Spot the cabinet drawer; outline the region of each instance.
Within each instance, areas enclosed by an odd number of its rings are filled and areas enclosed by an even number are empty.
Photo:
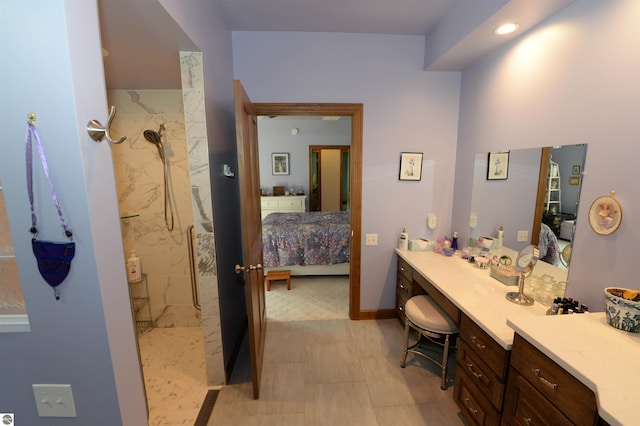
[[[396,288],[398,292],[402,292],[407,298],[413,296],[413,286],[412,282],[405,277],[405,276],[400,273],[398,273],[397,278],[397,284]]]
[[[280,200],[278,201],[278,205],[281,210],[300,210],[304,211],[305,206],[304,205],[304,199],[300,198],[301,199],[290,199]]]
[[[511,369],[509,376],[509,381],[503,416],[504,423],[510,425],[534,426],[539,425],[557,426],[572,425],[573,423],[568,419],[541,394],[535,389],[515,370]]]
[[[428,280],[418,273],[414,273],[413,276],[414,285],[419,285],[432,299],[459,327],[460,325],[460,311],[453,303],[431,284]]]
[[[460,323],[460,336],[469,347],[474,352],[487,364],[500,380],[504,382],[507,374],[509,358],[509,352],[502,347],[483,330],[468,317],[462,313]]]
[[[278,202],[277,200],[263,197],[261,199],[261,205],[262,209],[267,209],[276,210],[278,207]]]
[[[407,294],[402,291],[398,289],[396,292],[396,310],[399,318],[404,325],[404,323],[406,318],[405,311],[405,304],[409,297]]]
[[[407,280],[411,283],[413,279],[412,276],[413,269],[412,268],[405,260],[398,256],[397,269],[399,274],[402,274],[405,278]]]
[[[461,410],[464,417],[469,424],[482,426],[487,425],[499,425],[500,414],[484,396],[470,383],[467,375],[457,373],[455,377],[453,398]]]
[[[462,340],[458,340],[458,349],[456,363],[456,370],[457,374],[466,374],[469,381],[475,383],[482,394],[486,396],[496,409],[501,410],[502,407],[503,395],[505,385],[497,376]]]
[[[520,374],[524,378],[552,404],[574,423],[584,425],[592,425],[596,423],[597,417],[597,407],[594,393],[577,379],[516,333],[514,340],[511,364]]]

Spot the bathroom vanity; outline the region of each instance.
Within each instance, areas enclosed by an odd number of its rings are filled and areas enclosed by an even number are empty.
[[[631,399],[636,393],[632,379],[640,376],[640,367],[633,357],[640,353],[640,335],[633,335],[608,327],[603,313],[546,316],[547,307],[537,302],[531,306],[521,306],[506,300],[506,293],[516,290],[515,286],[507,286],[489,276],[489,270],[482,270],[457,256],[448,257],[431,252],[413,252],[395,249],[398,256],[398,278],[396,290],[396,309],[402,320],[404,301],[416,294],[427,293],[458,323],[460,330],[454,386],[454,398],[468,423],[477,425],[514,424],[607,424],[614,425],[631,424],[638,419]],[[536,266],[535,274],[554,273],[555,268],[540,261]],[[507,248],[491,251],[499,256],[506,254],[515,259],[518,253]],[[616,374],[618,367],[627,369]]]

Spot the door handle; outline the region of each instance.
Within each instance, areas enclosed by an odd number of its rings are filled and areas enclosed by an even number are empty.
[[[239,274],[246,271],[247,269],[250,270],[261,270],[263,266],[261,266],[263,265],[259,263],[255,265],[249,265],[249,267],[245,267],[238,264],[235,265],[234,270],[236,274]]]

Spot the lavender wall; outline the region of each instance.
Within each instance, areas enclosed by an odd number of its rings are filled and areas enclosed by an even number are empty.
[[[303,186],[305,194],[309,195],[309,145],[351,145],[351,122],[350,118],[339,120],[323,120],[315,118],[291,116],[274,119],[265,118],[258,121],[258,129],[260,172],[260,186],[269,189],[270,194],[274,185],[284,185],[287,190],[298,185]],[[290,175],[272,175],[271,153],[285,152],[290,154]],[[292,128],[297,128],[300,132],[294,136],[291,132]]]
[[[325,33],[236,32],[233,36],[234,76],[242,82],[253,102],[351,102],[364,104],[363,197],[362,234],[378,233],[379,246],[369,247],[362,242],[361,306],[363,310],[393,308],[395,296],[395,258],[392,251],[397,245],[397,239],[403,227],[407,228],[410,238],[449,234],[457,135],[460,73],[427,73],[422,70],[424,55],[424,37]],[[417,182],[402,182],[398,181],[400,155],[403,151],[424,152],[422,181]],[[434,212],[439,216],[438,228],[432,233],[426,229],[427,212]]]
[[[32,425],[138,425],[147,423],[142,378],[139,367],[125,271],[111,153],[107,143],[98,144],[90,140],[86,131],[86,123],[93,118],[106,122],[107,113],[96,3],[77,0],[53,0],[44,2],[4,1],[0,7],[0,49],[2,53],[0,119],[3,136],[0,169],[14,235],[22,236],[14,241],[31,328],[31,332],[2,334],[0,348],[0,412],[15,412],[17,423]],[[30,247],[28,203],[26,193],[24,150],[26,115],[33,110],[38,116],[37,124],[45,147],[48,163],[65,216],[74,232],[76,251],[69,276],[60,286],[62,298],[56,301],[51,290],[39,275]],[[35,383],[71,384],[77,414],[77,418],[42,418],[38,416],[31,386]],[[47,184],[36,155],[34,163],[34,180],[37,195],[40,238],[58,241],[62,240],[57,214],[48,193]]]
[[[640,155],[638,110],[640,63],[637,23],[640,19],[640,2],[584,0],[574,3],[531,31],[463,72],[460,117],[460,131],[456,169],[456,185],[453,224],[460,227],[467,223],[470,207],[473,161],[476,153],[502,149],[587,143],[588,148],[567,294],[589,305],[592,310],[603,310],[602,289],[610,284],[637,288],[637,275],[633,266],[640,231],[636,225],[640,204],[634,172]],[[593,200],[615,189],[625,215],[620,229],[612,235],[602,237],[591,230],[587,219],[588,210]]]

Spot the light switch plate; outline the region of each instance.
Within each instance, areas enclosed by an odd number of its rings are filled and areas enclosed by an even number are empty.
[[[365,243],[366,246],[377,246],[378,244],[378,234],[366,234]]]
[[[71,387],[71,385],[65,384],[33,384],[32,386],[39,417],[76,417],[76,412]]]
[[[529,234],[528,230],[519,230],[517,233],[517,242],[527,242],[529,239]]]

